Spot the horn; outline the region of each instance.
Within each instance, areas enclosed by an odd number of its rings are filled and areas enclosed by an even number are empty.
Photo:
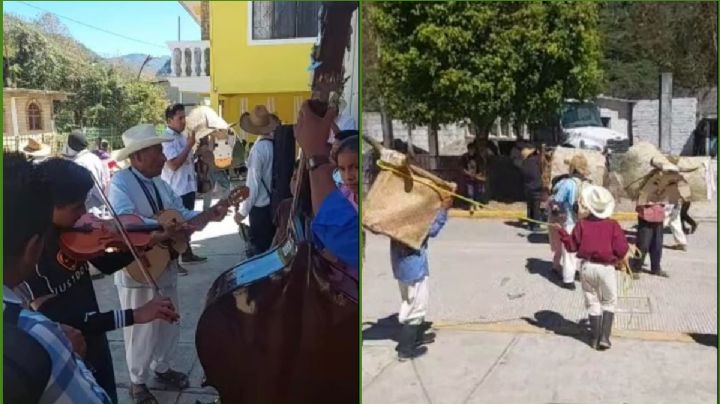
[[[661,166],[656,163],[655,164],[654,157],[650,159],[650,165],[656,169],[661,170],[662,170],[662,166]]]

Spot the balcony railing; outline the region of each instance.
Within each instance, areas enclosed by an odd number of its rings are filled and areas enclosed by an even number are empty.
[[[210,74],[210,41],[182,41],[180,42],[166,42],[171,52],[171,68],[172,72],[170,77],[208,77]]]

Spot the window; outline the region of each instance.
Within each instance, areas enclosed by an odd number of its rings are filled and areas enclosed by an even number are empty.
[[[42,117],[41,110],[39,106],[36,102],[32,102],[27,106],[28,129],[32,131],[33,130],[42,130]]]
[[[322,2],[294,1],[251,1],[252,25],[251,37],[252,41],[261,40],[282,40],[304,38],[315,38],[318,33],[318,15]]]

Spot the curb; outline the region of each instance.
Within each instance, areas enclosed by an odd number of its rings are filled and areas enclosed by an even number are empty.
[[[473,211],[458,209],[452,209],[448,212],[450,217],[479,219],[519,219],[527,216],[527,212],[516,210],[499,210],[486,208],[475,211]],[[633,221],[637,219],[637,212],[617,212],[611,217],[614,219],[620,221]]]
[[[439,331],[445,330],[450,331],[481,332],[507,333],[514,334],[530,334],[572,336],[586,335],[588,331],[585,327],[577,324],[560,326],[549,328],[540,325],[536,325],[520,320],[482,323],[483,322],[455,322],[437,321],[433,323],[432,328]],[[673,331],[634,330],[614,328],[611,336],[626,339],[662,342],[673,342],[696,343],[698,338],[717,340],[716,335],[704,334],[697,334]]]

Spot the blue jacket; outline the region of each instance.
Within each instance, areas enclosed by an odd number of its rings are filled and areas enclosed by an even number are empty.
[[[429,268],[427,254],[428,239],[431,237],[436,237],[447,221],[448,213],[446,209],[441,209],[435,219],[431,226],[428,237],[424,241],[419,251],[415,250],[401,243],[394,240],[391,241],[391,259],[394,276],[398,281],[408,284],[414,283],[429,275]]]
[[[358,213],[352,205],[339,190],[335,190],[325,198],[311,225],[312,230],[315,237],[315,244],[320,249],[326,249],[345,264],[356,274],[359,270],[359,220]]]

